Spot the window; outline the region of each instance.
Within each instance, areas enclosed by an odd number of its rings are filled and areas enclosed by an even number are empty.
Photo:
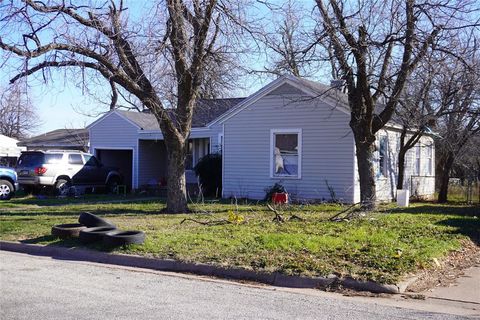
[[[90,155],[84,155],[85,165],[86,166],[97,167],[99,166],[99,162],[98,161],[94,156]]]
[[[223,137],[224,139],[223,133],[219,133],[221,134],[218,134],[218,142],[217,149],[219,153],[223,153]]]
[[[386,177],[387,175],[387,167],[388,161],[387,163],[388,149],[388,137],[386,136],[381,136],[380,139],[379,144],[378,159],[379,163],[378,168],[378,175],[381,176]]]
[[[271,172],[271,177],[282,177],[301,178],[301,129],[273,129],[271,132],[271,148],[270,152]]]
[[[47,164],[55,164],[61,162],[62,158],[63,158],[63,154],[45,154],[45,158],[44,162]]]
[[[427,161],[428,165],[427,172],[428,176],[432,176],[433,174],[433,143],[427,147]]]
[[[68,163],[70,164],[79,165],[83,165],[83,160],[81,154],[69,154],[68,159]]]
[[[420,175],[421,161],[421,148],[419,143],[417,143],[417,144],[415,147],[415,153],[416,157],[415,166],[415,173],[416,175]]]

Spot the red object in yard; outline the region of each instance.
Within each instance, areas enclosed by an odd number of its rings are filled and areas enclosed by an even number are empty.
[[[288,202],[288,194],[286,193],[273,193],[272,198],[272,202],[275,204],[287,204]]]

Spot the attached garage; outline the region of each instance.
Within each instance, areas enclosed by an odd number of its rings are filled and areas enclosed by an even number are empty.
[[[111,167],[118,167],[124,179],[123,182],[127,187],[128,190],[131,190],[134,185],[133,176],[133,150],[123,149],[95,149],[94,152],[97,158],[101,161],[103,165]]]

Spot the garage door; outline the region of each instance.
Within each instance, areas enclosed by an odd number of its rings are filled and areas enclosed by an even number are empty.
[[[132,150],[120,150],[100,149],[96,149],[95,152],[98,159],[106,166],[116,167],[119,168],[124,178],[124,183],[127,187],[130,191],[132,187],[133,168],[132,165],[133,154]]]

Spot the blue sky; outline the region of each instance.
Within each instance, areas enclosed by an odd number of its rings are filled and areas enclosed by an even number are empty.
[[[33,135],[61,128],[77,128],[84,127],[95,120],[101,112],[108,112],[108,105],[103,104],[81,89],[77,87],[72,78],[64,75],[63,70],[52,72],[52,80],[45,83],[40,75],[32,76],[28,77],[28,89],[29,97],[35,106],[41,122],[40,126],[31,132]],[[246,96],[257,90],[269,80],[256,77],[249,77],[242,85],[243,88],[232,93],[232,96]],[[129,19],[137,19],[142,16],[142,11],[148,7],[149,2],[142,2],[131,0],[125,1],[126,5],[129,9]],[[0,75],[0,86],[4,87],[8,81],[14,74],[12,70],[6,67],[2,67]],[[105,81],[105,86],[98,86],[94,89],[97,96],[104,96],[107,103],[109,99],[109,87]],[[248,61],[256,61],[250,68],[262,69],[265,62],[265,58],[259,55]],[[268,10],[264,6],[260,5],[254,12],[255,15],[263,15],[268,14]],[[285,1],[270,1],[277,5]],[[302,1],[300,2],[311,3],[310,1]]]

